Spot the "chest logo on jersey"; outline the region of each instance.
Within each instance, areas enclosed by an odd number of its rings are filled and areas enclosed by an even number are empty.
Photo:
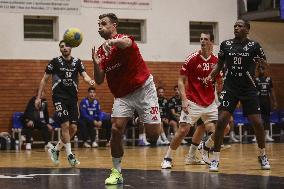
[[[242,52],[242,53],[229,52],[229,54],[228,52],[229,56],[236,56],[249,57],[250,55],[251,54],[247,52],[245,53]]]
[[[106,67],[105,72],[108,72],[116,69],[122,66],[120,63],[115,63],[117,64],[111,65]]]

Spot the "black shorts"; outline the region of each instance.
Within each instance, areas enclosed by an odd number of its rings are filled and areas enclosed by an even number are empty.
[[[224,89],[221,93],[219,98],[220,102],[220,105],[218,109],[220,111],[229,111],[232,115],[239,101],[241,102],[243,110],[243,114],[246,115],[256,114],[260,114],[260,110],[259,99],[257,95],[257,91],[253,90],[244,92],[240,94],[240,91],[228,90]]]
[[[68,121],[72,124],[78,124],[78,107],[77,102],[76,100],[72,101],[74,100],[53,99],[53,103],[55,108],[57,119],[59,123],[60,124],[64,123]]]

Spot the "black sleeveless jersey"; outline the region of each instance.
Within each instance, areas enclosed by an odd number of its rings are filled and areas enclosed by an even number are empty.
[[[226,70],[225,74],[224,83],[224,88],[228,90],[229,89],[236,91],[240,94],[247,91],[252,91],[257,92],[255,81],[255,72],[256,66],[255,59],[260,58],[266,59],[265,55],[259,43],[248,39],[242,42],[238,42],[238,41],[234,39],[230,39],[222,42],[220,46],[220,50],[218,56],[219,60],[225,63]]]
[[[52,95],[53,99],[57,99],[58,98],[68,100],[78,100],[77,94],[78,90],[78,74],[86,71],[83,64],[81,60],[77,58],[72,57],[70,61],[66,60],[61,56],[58,57],[54,58],[50,61],[46,67],[46,71],[45,69],[46,74],[52,74],[52,90],[53,94]]]

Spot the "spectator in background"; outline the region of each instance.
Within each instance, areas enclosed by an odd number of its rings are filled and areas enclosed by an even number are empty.
[[[93,147],[94,148],[98,147],[98,145],[95,140],[96,136],[96,132],[95,128],[101,128],[102,126],[102,113],[100,107],[99,101],[96,99],[96,95],[95,88],[91,86],[88,90],[88,97],[84,98],[80,103],[80,129],[82,136],[83,142],[83,146],[87,148]],[[91,142],[91,146],[88,142],[88,138],[90,138]]]
[[[49,132],[53,131],[52,130],[52,126],[49,123],[49,118],[48,107],[46,99],[44,97],[44,92],[42,92],[40,109],[36,109],[35,104],[35,102],[36,96],[33,96],[29,101],[26,107],[23,118],[24,125],[24,129],[23,131],[26,136],[26,150],[31,150],[31,144],[32,130],[37,129],[41,131],[42,135],[45,145],[46,148],[49,148],[53,146],[50,142]]]
[[[170,144],[165,133],[165,131],[169,126],[169,113],[168,100],[165,98],[164,93],[165,89],[162,87],[158,87],[157,91],[159,107],[161,119],[161,133],[159,139],[158,137],[157,145],[162,144],[166,144],[166,145]]]
[[[265,132],[265,140],[269,142],[273,142],[274,140],[273,138],[269,136],[270,117],[271,107],[273,108],[271,109],[276,109],[277,107],[276,95],[273,89],[273,85],[271,77],[267,77],[266,75],[266,71],[265,66],[261,65],[257,68],[258,73],[258,77],[256,79],[256,84],[258,91],[259,100],[260,104],[261,117],[263,121]],[[253,142],[256,142],[256,137],[254,137]]]
[[[169,99],[168,104],[170,110],[169,121],[169,125],[175,134],[178,129],[179,121],[182,109],[182,102],[180,94],[180,92],[177,85],[175,86],[174,87],[174,91],[175,95],[171,98]],[[187,143],[183,138],[181,144],[185,144]]]

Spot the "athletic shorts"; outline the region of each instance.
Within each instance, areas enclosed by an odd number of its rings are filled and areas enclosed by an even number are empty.
[[[78,108],[77,101],[66,100],[58,99],[54,99],[53,102],[55,108],[57,119],[59,123],[60,124],[64,123],[68,121],[72,124],[76,124],[77,126],[78,120]]]
[[[221,93],[219,98],[220,100],[219,112],[220,111],[229,111],[232,115],[239,101],[241,102],[243,111],[243,115],[248,116],[246,115],[256,114],[260,114],[260,110],[259,99],[256,91],[249,91],[246,93],[241,94],[243,95],[238,95],[239,91],[227,90],[224,89]]]
[[[193,126],[194,122],[195,124],[201,117],[201,119],[204,123],[204,124],[218,120],[218,109],[217,105],[215,101],[212,102],[212,104],[206,107],[201,106],[189,100],[189,105],[188,110],[189,114],[186,114],[183,110],[181,113],[180,119],[180,123],[188,123]]]
[[[153,77],[151,74],[149,77],[142,86],[133,92],[129,94],[124,97],[114,99],[114,102],[111,116],[114,117],[129,117],[129,118],[133,117],[134,111],[135,110],[137,111],[139,115],[139,119],[144,123],[161,123],[157,94],[155,85],[153,81]]]

